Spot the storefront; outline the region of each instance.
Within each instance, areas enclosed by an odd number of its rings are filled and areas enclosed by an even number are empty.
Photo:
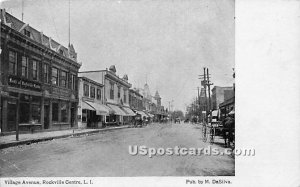
[[[103,127],[103,123],[107,116],[111,113],[111,109],[108,107],[104,105],[88,101],[84,101],[83,103],[82,101],[82,123],[80,124],[80,128],[99,128]]]
[[[118,105],[108,104],[106,105],[110,108],[115,112],[110,113],[110,114],[106,119],[106,123],[114,123],[114,122],[118,124],[119,125],[123,125],[124,123],[123,117],[128,115],[127,114],[126,112],[121,109]]]

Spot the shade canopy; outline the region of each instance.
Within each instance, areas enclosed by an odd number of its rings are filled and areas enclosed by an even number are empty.
[[[136,115],[130,108],[126,107],[122,107],[122,109],[124,109],[127,114],[127,116],[135,116]]]
[[[120,106],[109,104],[107,104],[114,112],[115,115],[126,116],[128,115],[119,107]]]

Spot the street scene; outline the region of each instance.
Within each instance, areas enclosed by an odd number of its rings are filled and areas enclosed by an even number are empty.
[[[0,161],[1,171],[0,175],[4,177],[54,177],[58,176],[65,177],[86,177],[109,176],[217,176],[230,176],[234,175],[234,157],[229,155],[225,156],[207,156],[209,155],[193,156],[189,155],[183,156],[155,156],[149,159],[149,156],[137,155],[133,156],[128,153],[128,145],[146,145],[149,147],[173,147],[177,146],[184,147],[205,147],[209,146],[216,147],[223,149],[221,145],[206,143],[201,140],[201,130],[198,125],[169,123],[167,124],[152,124],[142,128],[129,128],[86,136],[76,137],[56,140],[34,144],[8,148],[0,151],[1,159]]]
[[[71,177],[176,176],[235,176],[235,157],[231,154],[223,154],[224,150],[235,150],[235,74],[234,45],[235,19],[234,12],[235,2],[231,0],[216,1],[212,0],[194,1],[123,1],[40,0],[33,2],[29,0],[8,0],[1,3],[0,15],[1,21],[0,104],[0,177]],[[212,149],[222,154],[211,155],[205,151]]]

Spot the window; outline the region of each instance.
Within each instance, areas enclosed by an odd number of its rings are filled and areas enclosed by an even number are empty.
[[[52,68],[52,76],[51,81],[53,85],[58,85],[58,69],[56,68]]]
[[[24,35],[27,35],[25,36],[30,37],[30,33],[31,35],[30,31],[29,31],[25,29],[24,30]]]
[[[127,102],[126,97],[126,90],[124,90],[124,103],[126,103]]]
[[[97,99],[100,100],[101,100],[101,89],[99,87],[97,90]]]
[[[67,122],[68,120],[68,106],[66,102],[62,102],[61,105],[60,109],[61,111],[61,122]]]
[[[43,66],[44,72],[43,73],[44,79],[44,83],[49,83],[49,65],[48,64],[44,64]]]
[[[111,81],[110,84],[110,99],[114,99],[114,85]]]
[[[17,74],[17,53],[12,51],[9,51],[9,73],[15,75]]]
[[[84,85],[84,96],[89,97],[89,85],[85,84]]]
[[[32,62],[32,79],[34,80],[38,80],[39,74],[38,62],[34,60]]]
[[[121,96],[120,91],[121,93],[121,88],[122,87],[118,86],[118,98],[122,97]]]
[[[58,116],[59,108],[58,103],[52,103],[52,121],[58,122],[59,120],[58,121]]]
[[[91,87],[90,93],[90,97],[93,98],[95,98],[95,87]]]
[[[61,72],[60,81],[60,86],[66,88],[67,86],[67,72],[62,70]]]
[[[76,76],[72,74],[71,77],[71,89],[74,90],[76,89]]]
[[[22,56],[22,75],[21,73],[22,76],[27,78],[28,76],[28,58],[24,56]]]

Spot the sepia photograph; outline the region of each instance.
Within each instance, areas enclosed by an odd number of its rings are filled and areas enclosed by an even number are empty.
[[[0,82],[1,98],[0,177],[128,177],[151,176],[235,176],[235,156],[233,152],[235,145],[235,0],[192,0],[144,1],[124,0],[102,1],[88,0],[8,0],[1,3],[1,77]]]

